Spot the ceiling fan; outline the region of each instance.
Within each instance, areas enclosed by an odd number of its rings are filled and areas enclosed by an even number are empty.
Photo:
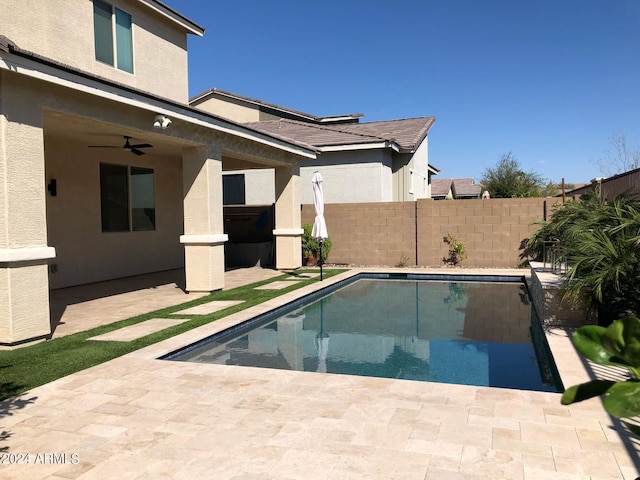
[[[125,143],[123,146],[103,145],[90,145],[89,148],[122,148],[128,150],[132,153],[139,155],[143,155],[146,153],[139,149],[154,147],[152,145],[147,143],[137,144],[130,144],[130,140],[132,137],[124,135]]]

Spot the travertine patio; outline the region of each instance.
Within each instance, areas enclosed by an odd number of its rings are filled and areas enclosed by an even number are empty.
[[[352,271],[322,282],[314,282],[298,290],[168,340],[35,389],[2,405],[2,428],[10,436],[0,444],[12,454],[31,454],[30,464],[0,464],[0,478],[102,479],[107,478],[156,479],[163,478],[286,479],[475,479],[634,479],[639,476],[638,444],[606,414],[597,400],[568,407],[560,405],[560,394],[253,368],[160,361],[156,357],[356,272]],[[589,376],[564,330],[549,330],[548,337],[565,386],[586,380]],[[68,463],[34,463],[37,454],[52,453]],[[523,270],[510,270],[512,274],[523,275]]]

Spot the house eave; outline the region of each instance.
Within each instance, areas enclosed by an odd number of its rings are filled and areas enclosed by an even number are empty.
[[[381,142],[362,143],[356,144],[341,144],[333,145],[317,146],[320,152],[350,151],[355,150],[363,150],[382,149],[389,148],[397,152],[401,151],[400,150],[397,144],[393,142],[383,141]]]
[[[205,31],[205,28],[197,24],[175,10],[163,3],[157,0],[137,0],[142,4],[155,11],[167,19],[185,29],[189,33],[202,37]]]
[[[252,105],[268,113],[281,114],[285,114],[292,117],[296,117],[301,121],[318,124],[340,123],[343,122],[355,121],[365,115],[361,113],[358,113],[320,117],[267,102],[216,88],[211,88],[189,99],[189,104],[194,106],[205,101],[210,97],[216,96],[222,97]]]
[[[82,72],[55,64],[39,57],[34,57],[27,53],[17,52],[9,47],[10,54],[0,48],[0,68],[12,72],[120,103],[158,114],[162,114],[194,124],[270,146],[306,158],[315,158],[318,150],[286,141],[215,116],[180,103],[165,99]]]

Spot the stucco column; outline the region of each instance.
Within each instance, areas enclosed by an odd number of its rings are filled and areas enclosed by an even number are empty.
[[[35,102],[31,103],[28,96],[15,91],[8,92],[7,85],[0,80],[0,345],[9,346],[43,338],[50,334],[48,267],[47,261],[55,256],[55,249],[47,246],[45,164],[41,106]]]
[[[222,160],[220,151],[203,147],[194,147],[183,150],[184,226],[184,234],[179,238],[185,249],[186,290],[192,292],[210,292],[224,287],[224,243],[229,237],[223,233]]]
[[[300,181],[299,176],[300,169],[298,162],[297,164],[284,167],[275,168],[275,192],[276,196],[275,211],[275,228],[273,232],[276,244],[276,268],[285,270],[299,268],[301,264],[301,237],[303,232],[301,225]]]

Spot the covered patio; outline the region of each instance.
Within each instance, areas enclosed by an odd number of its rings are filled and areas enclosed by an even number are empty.
[[[163,308],[187,302],[205,295],[207,293],[190,294],[186,292],[184,268],[166,271],[53,290],[50,294],[51,326],[51,338],[56,338],[112,323]],[[225,290],[269,279],[282,275],[278,270],[254,267],[229,270],[224,273]]]
[[[184,289],[190,293],[215,291],[224,287],[224,245],[227,240],[223,224],[222,197],[222,169],[274,168],[276,197],[274,230],[276,269],[293,269],[300,266],[300,222],[299,159],[315,157],[315,150],[266,135],[187,106],[24,54],[17,68],[0,70],[3,92],[3,113],[9,121],[0,125],[4,146],[0,154],[0,169],[7,187],[0,192],[0,202],[10,214],[0,217],[0,345],[11,348],[50,336],[52,325],[60,325],[61,318],[55,305],[50,318],[49,291],[166,270],[185,269]],[[167,129],[154,126],[157,114],[171,119]]]

